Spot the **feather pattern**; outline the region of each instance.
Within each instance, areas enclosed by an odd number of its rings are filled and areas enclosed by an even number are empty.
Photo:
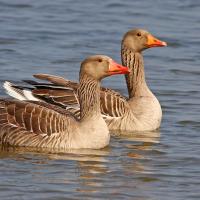
[[[50,104],[44,101],[32,101],[4,100],[0,99],[0,140],[1,144],[6,144],[14,146],[46,147],[55,149],[78,148],[101,148],[107,145],[109,140],[109,134],[105,122],[100,120],[101,118],[100,112],[99,93],[100,88],[99,83],[91,79],[87,79],[87,76],[81,79],[80,84],[78,89],[81,102],[80,106],[83,111],[82,117],[81,118],[83,122],[79,122],[80,114],[80,108],[77,113],[78,118],[70,112],[68,110],[77,112],[74,108],[70,107],[66,110],[55,104]],[[87,128],[91,126],[94,127],[91,133]],[[46,95],[46,91],[43,88],[40,92]],[[95,126],[90,121],[94,117]],[[83,133],[80,134],[79,131],[81,125]],[[56,96],[62,95],[62,93],[57,93]],[[96,129],[97,129],[96,138],[94,133]],[[98,127],[98,122],[99,120],[100,127]],[[103,141],[101,137],[105,137]]]
[[[104,77],[107,72],[112,61],[109,57],[103,56],[94,56],[87,59],[82,63],[80,73],[80,84],[71,84],[77,86],[76,90],[69,88],[67,84],[69,82],[59,77],[55,79],[48,75],[35,75],[39,78],[51,81],[51,84],[43,84],[31,81],[25,81],[32,85],[32,87],[27,87],[25,90],[29,89],[29,92],[35,97],[36,101],[27,101],[26,98],[29,98],[23,90],[25,89],[20,86],[16,86],[9,83],[4,84],[5,88],[9,90],[9,94],[13,93],[17,96],[18,92],[21,99],[23,97],[23,101],[4,99],[0,99],[0,144],[4,145],[38,147],[58,149],[71,149],[90,148],[97,149],[102,148],[108,145],[110,138],[109,132],[105,122],[102,117],[100,110],[100,80]],[[67,97],[73,95],[68,95],[70,90],[71,91],[78,96],[80,104],[79,120],[67,110],[62,108],[65,102]],[[99,71],[95,72],[96,66],[94,68],[90,62],[94,63],[94,59],[99,63],[99,59],[105,59],[104,64],[105,65],[99,64]],[[88,75],[90,69],[94,75]],[[53,90],[53,84],[57,84],[55,90]],[[53,103],[49,103],[50,97]],[[68,109],[74,109],[70,105]],[[125,68],[121,66],[121,70]],[[88,64],[90,67],[88,70]]]
[[[56,111],[40,105],[35,104],[31,102],[12,100],[0,100],[0,140],[2,144],[7,144],[15,146],[26,146],[41,147],[45,144],[53,148],[57,147],[55,143],[52,138],[56,139],[58,137],[62,137],[64,133],[66,133],[67,129],[67,125],[66,120],[69,124],[70,119],[71,121],[74,118],[66,117],[63,112],[62,114],[58,112],[60,108]]]
[[[123,46],[121,51],[122,55],[122,61],[123,65],[128,66],[130,70],[130,74],[126,75],[125,76],[127,84],[128,94],[129,92],[129,98],[136,97],[138,93],[138,91],[141,91],[141,88],[145,87],[143,86],[147,87],[146,84],[144,70],[143,58],[141,54],[141,53],[134,52],[130,49],[126,48],[128,47]]]
[[[101,112],[110,130],[135,131],[143,131],[147,130],[149,131],[154,130],[160,127],[162,116],[162,110],[159,102],[155,96],[148,87],[145,78],[144,65],[143,60],[142,51],[148,48],[148,38],[151,37],[151,42],[158,41],[158,40],[145,30],[136,29],[129,31],[124,35],[121,46],[121,59],[123,65],[128,67],[130,71],[130,74],[125,75],[129,97],[129,98],[123,96],[113,90],[105,88],[101,88],[100,97],[100,106]],[[78,84],[65,79],[61,77],[44,74],[39,74],[34,77],[51,82],[47,83],[27,82],[34,87],[30,90],[33,96],[41,101],[48,102],[52,104],[57,105],[73,113],[75,116],[80,118],[80,103],[77,98],[78,92],[77,93]],[[16,97],[14,88],[18,89],[17,92],[22,93],[23,88],[13,85],[13,87],[8,88],[8,94],[12,96]],[[166,43],[162,42],[162,46],[166,46]],[[156,47],[156,44],[152,45]]]
[[[65,82],[65,87],[63,83],[63,78],[56,76],[57,78],[55,82],[53,80],[55,76],[46,74],[41,74],[34,77],[42,77],[43,80],[51,80],[52,84],[44,83],[40,83],[33,81],[26,80],[26,83],[32,84],[33,88],[29,88],[29,90],[35,98],[48,103],[62,107],[76,115],[78,117],[80,113],[80,106],[78,98],[78,84],[74,82],[67,80]],[[118,92],[110,89],[101,87],[100,96],[100,100],[101,111],[104,116],[115,117],[122,117],[125,112],[127,108],[127,98],[123,96]],[[8,94],[16,98],[17,95],[12,95],[12,91],[19,91],[19,94],[23,93],[23,86],[19,86],[9,82],[10,87],[8,88],[4,86]],[[23,100],[29,100],[25,96]],[[59,80],[62,80],[62,83],[59,83]],[[27,90],[26,87],[24,90]]]
[[[136,53],[129,49],[125,47],[122,50],[122,60],[123,64],[128,66],[130,70],[130,74],[126,76],[127,85],[129,94],[129,99],[121,95],[117,92],[113,90],[106,88],[101,88],[100,93],[100,106],[101,112],[110,130],[140,131],[149,130],[154,130],[160,126],[160,124],[162,113],[159,102],[146,85],[142,55],[140,53]],[[80,119],[80,104],[78,100],[78,84],[69,80],[65,80],[61,77],[56,76],[56,80],[54,80],[54,76],[46,74],[40,74],[34,76],[43,80],[51,81],[50,85],[49,83],[42,83],[26,81],[27,83],[31,83],[33,88],[30,90],[33,96],[41,101],[49,103],[64,108],[68,111],[72,113],[75,117]],[[15,85],[12,83],[8,93],[11,94],[12,88],[16,88],[19,90],[22,88]],[[86,89],[85,83],[82,90]],[[62,80],[60,84],[59,80]],[[87,102],[89,99],[84,101]]]

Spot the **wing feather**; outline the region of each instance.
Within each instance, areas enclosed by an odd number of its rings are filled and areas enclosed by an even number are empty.
[[[41,101],[46,102],[50,104],[59,106],[73,113],[76,117],[80,117],[80,105],[78,99],[77,91],[78,87],[78,83],[73,82],[60,77],[47,74],[37,74],[33,76],[42,80],[48,81],[51,83],[39,83],[35,81],[26,80],[26,83],[30,84],[33,88],[29,88],[33,96]],[[101,111],[105,118],[106,117],[112,118],[118,117],[122,117],[129,108],[127,101],[127,98],[123,96],[118,92],[114,90],[102,87],[100,95],[101,101]],[[22,93],[23,87],[15,85],[10,83],[11,86],[8,92],[12,97],[11,92],[12,88],[15,89],[15,92],[19,90],[21,95]],[[28,100],[33,100],[31,99],[25,99]],[[28,88],[28,87],[24,89],[26,90]]]
[[[36,104],[32,102],[12,100],[6,100],[0,99],[0,141],[2,144],[6,144],[24,146],[28,145],[29,146],[34,146],[34,143],[36,146],[45,145],[40,142],[45,138],[43,137],[49,138],[66,131],[70,120],[74,120],[75,119],[68,114],[65,110],[63,112],[61,108],[54,106],[48,106],[48,104],[40,102]],[[53,107],[55,109],[49,109]]]

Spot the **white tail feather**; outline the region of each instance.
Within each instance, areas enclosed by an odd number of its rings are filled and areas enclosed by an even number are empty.
[[[26,100],[36,101],[40,101],[38,98],[34,97],[31,91],[27,90],[23,90],[24,96],[28,99]]]
[[[25,100],[40,101],[40,100],[33,96],[31,91],[28,90],[18,89],[14,87],[13,88],[13,84],[7,81],[3,84],[3,86],[6,91],[8,95],[16,99],[24,101],[22,100]]]

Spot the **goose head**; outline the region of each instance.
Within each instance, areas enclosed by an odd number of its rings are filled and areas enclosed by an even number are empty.
[[[118,74],[127,74],[129,73],[129,69],[128,68],[121,65],[112,60],[113,59],[109,57],[104,55],[93,55],[95,56],[91,56],[85,59],[81,64],[80,74],[87,74],[87,76],[89,76],[97,80],[100,80],[105,77]]]
[[[152,34],[145,30],[141,29],[133,29],[129,31],[124,35],[122,42],[122,46],[123,46],[136,52],[140,52],[148,48],[157,47],[162,47],[167,46],[167,43],[158,39],[152,35]]]

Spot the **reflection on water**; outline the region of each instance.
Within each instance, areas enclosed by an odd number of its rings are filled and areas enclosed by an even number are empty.
[[[144,52],[144,60],[147,83],[158,98],[162,106],[163,112],[163,119],[160,131],[129,134],[121,137],[117,132],[111,139],[110,145],[106,148],[101,150],[85,150],[62,152],[57,152],[50,150],[19,148],[2,148],[0,152],[0,199],[7,200],[29,199],[33,200],[92,199],[103,199],[166,200],[199,199],[200,195],[199,189],[200,181],[200,150],[199,146],[200,136],[200,120],[199,116],[200,110],[199,102],[200,96],[199,82],[200,68],[199,49],[200,43],[199,30],[200,2],[192,0],[179,0],[157,1],[137,1],[129,0],[125,1],[117,0],[98,1],[98,7],[96,1],[52,1],[45,0],[41,1],[12,1],[0,0],[0,23],[1,27],[0,36],[0,65],[1,69],[0,78],[0,85],[6,80],[28,79],[35,73],[48,73],[65,77],[72,80],[78,80],[79,62],[91,54],[106,54],[120,62],[120,45],[123,34],[128,30],[135,27],[144,28],[169,44],[167,48],[152,48]],[[128,94],[123,76],[116,76],[103,81],[104,85],[118,90],[123,94]],[[0,88],[0,95],[5,96],[4,88]]]
[[[117,137],[118,135],[119,139],[127,140],[126,139],[130,141],[130,140],[135,141],[148,142],[155,143],[159,143],[160,135],[160,130],[157,130],[153,131],[137,132],[128,132],[120,131],[116,131],[112,133],[111,134],[111,135]]]
[[[114,140],[113,145],[124,149],[122,154],[119,150],[116,152],[112,150],[113,146],[100,150],[92,150],[88,149],[76,150],[69,150],[65,152],[57,152],[53,150],[35,149],[19,147],[2,147],[1,150],[0,157],[2,160],[6,159],[14,159],[17,164],[24,163],[28,163],[34,166],[31,173],[36,181],[41,181],[41,177],[44,175],[47,168],[50,183],[61,182],[67,186],[69,183],[78,181],[78,187],[76,189],[80,196],[84,194],[86,198],[90,194],[102,191],[103,187],[105,190],[105,180],[110,181],[109,185],[110,190],[115,190],[111,186],[113,183],[115,175],[117,179],[121,177],[118,181],[117,185],[120,185],[123,181],[123,175],[143,174],[145,170],[148,171],[148,165],[144,165],[143,160],[149,160],[147,151],[152,151],[154,144],[159,142],[159,131],[157,132],[150,132],[147,134],[138,135],[140,134],[130,135],[131,134],[121,137],[119,136],[113,139]],[[76,174],[76,178],[72,178],[68,173],[72,172]],[[143,177],[144,181],[151,180],[147,177]],[[67,162],[77,163],[72,165]],[[112,164],[117,167],[112,168]],[[55,180],[52,176],[56,176]],[[29,171],[28,167],[26,171]]]

